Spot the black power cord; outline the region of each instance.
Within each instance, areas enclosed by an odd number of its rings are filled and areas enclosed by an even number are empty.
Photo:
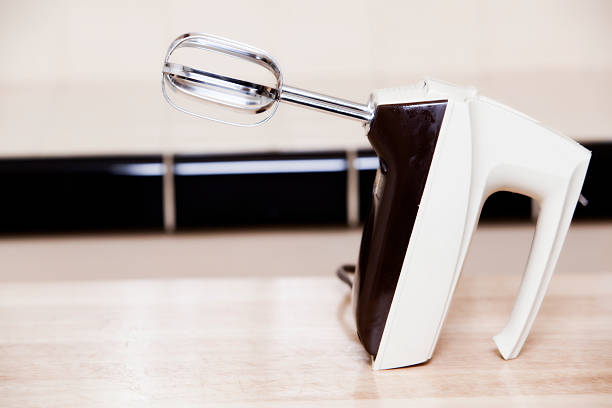
[[[355,265],[346,264],[341,266],[336,270],[336,274],[339,279],[350,287],[352,288],[353,286],[353,279],[348,275],[350,274],[354,274],[356,269]]]

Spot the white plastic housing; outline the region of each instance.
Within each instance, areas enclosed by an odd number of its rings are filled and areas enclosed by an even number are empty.
[[[494,340],[504,359],[512,359],[518,355],[531,328],[545,294],[565,238],[582,187],[591,153],[574,141],[547,128],[530,118],[497,102],[478,95],[474,89],[458,87],[435,81],[426,81],[416,87],[381,90],[374,93],[373,102],[377,105],[447,99],[448,103],[427,181],[377,355],[373,362],[373,369],[386,369],[423,363],[431,358],[453,295],[483,203],[491,193],[502,190],[524,194],[537,200],[541,207],[528,262],[514,307],[507,324]]]

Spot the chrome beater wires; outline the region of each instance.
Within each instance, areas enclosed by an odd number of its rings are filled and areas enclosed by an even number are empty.
[[[248,45],[208,34],[189,33],[180,36],[172,42],[165,57],[162,74],[162,91],[165,98],[172,106],[181,111],[195,116],[219,122],[241,126],[255,126],[267,122],[277,110],[279,102],[283,101],[362,121],[366,123],[371,121],[373,113],[369,105],[360,104],[284,85],[282,73],[277,62],[265,52]],[[242,66],[238,68],[237,75],[215,72],[210,69],[196,68],[180,63],[175,53],[189,50],[206,51],[214,57],[227,57],[219,70],[236,71],[236,62],[240,62]],[[202,101],[206,102],[209,109],[205,112],[200,111]],[[201,62],[202,66],[209,66],[209,62]],[[255,79],[247,77],[247,70]],[[216,109],[218,113],[209,112]]]

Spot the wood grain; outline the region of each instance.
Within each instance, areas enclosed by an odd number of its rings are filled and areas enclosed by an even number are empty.
[[[499,406],[516,405],[537,406],[612,405],[612,276],[606,273],[556,274],[531,334],[518,360],[503,361],[490,338],[500,330],[509,314],[520,275],[468,275],[460,282],[433,360],[421,366],[377,372],[371,370],[368,357],[354,335],[347,287],[332,278],[257,278],[153,280],[30,282],[8,282],[0,284],[0,407],[122,407],[283,406],[411,406]]]

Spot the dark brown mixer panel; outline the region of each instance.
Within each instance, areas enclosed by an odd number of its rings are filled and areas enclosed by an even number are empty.
[[[377,353],[406,252],[433,157],[446,108],[447,100],[420,103],[383,105],[377,107],[368,137],[380,160],[380,166],[374,186],[372,207],[364,228],[353,291],[356,322],[359,338],[368,352],[373,355]]]

